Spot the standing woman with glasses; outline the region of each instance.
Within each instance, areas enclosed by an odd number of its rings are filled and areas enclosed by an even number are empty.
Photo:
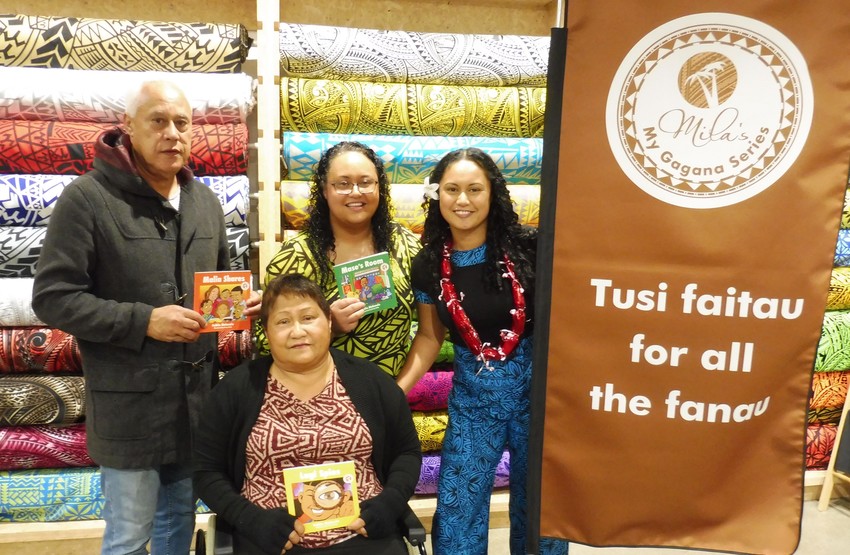
[[[527,521],[526,492],[534,303],[534,290],[537,229],[520,226],[503,176],[490,156],[476,147],[451,151],[438,162],[426,186],[427,208],[422,249],[413,262],[412,279],[418,310],[419,326],[405,365],[396,382],[408,393],[433,363],[448,330],[454,349],[454,377],[448,405],[449,422],[442,448],[437,507],[432,528],[435,555],[487,555],[490,498],[497,466],[506,447],[510,456],[510,554],[526,554]],[[540,554],[567,554],[567,542],[542,540]]]
[[[284,242],[281,249],[268,265],[265,278],[266,285],[277,275],[297,272],[317,282],[331,304],[333,347],[373,362],[391,376],[396,376],[403,365],[408,345],[414,301],[410,279],[410,265],[420,246],[417,236],[393,220],[388,178],[381,161],[373,150],[361,143],[345,141],[334,145],[325,152],[318,163],[312,181],[309,216],[305,228],[294,237]],[[398,301],[395,308],[364,315],[365,304],[356,298],[340,298],[332,266],[383,251],[389,252],[394,286]],[[267,349],[267,341],[262,332],[258,332],[258,345],[264,353]]]

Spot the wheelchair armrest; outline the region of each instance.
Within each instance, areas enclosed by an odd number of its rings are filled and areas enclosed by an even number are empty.
[[[405,511],[400,518],[399,522],[403,535],[408,542],[415,547],[424,546],[426,541],[426,531],[423,525],[411,508],[407,506]]]

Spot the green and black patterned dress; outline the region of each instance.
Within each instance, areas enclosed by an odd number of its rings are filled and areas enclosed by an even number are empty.
[[[391,261],[393,280],[399,304],[395,308],[370,314],[362,318],[355,330],[332,340],[332,346],[356,356],[370,360],[392,376],[396,376],[403,366],[410,343],[410,330],[415,308],[410,277],[411,260],[420,249],[420,241],[416,235],[399,224],[393,223]],[[307,245],[305,231],[284,242],[281,249],[268,264],[265,279],[266,285],[277,275],[294,272],[300,273],[318,282],[329,302],[339,299],[336,279],[323,282],[315,261]],[[257,345],[262,354],[268,353],[267,341],[263,330],[257,330]]]

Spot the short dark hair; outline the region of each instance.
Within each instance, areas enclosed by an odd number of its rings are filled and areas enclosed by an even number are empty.
[[[261,325],[265,330],[271,309],[279,296],[292,296],[308,298],[314,301],[330,321],[330,306],[317,283],[298,273],[280,274],[272,279],[264,289],[259,319]]]

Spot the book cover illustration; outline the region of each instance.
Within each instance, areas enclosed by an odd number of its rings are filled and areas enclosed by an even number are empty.
[[[283,470],[283,476],[288,512],[304,524],[306,533],[345,527],[359,516],[359,504],[354,461],[339,462],[289,468]]]
[[[201,331],[202,333],[250,329],[250,321],[245,317],[246,301],[251,293],[251,272],[247,270],[234,271],[196,272],[194,278],[194,309],[206,320],[207,324]]]
[[[340,264],[334,266],[334,273],[337,281],[340,298],[356,298],[367,304],[365,314],[393,308],[398,304],[392,278],[392,272],[388,253],[384,251]]]

